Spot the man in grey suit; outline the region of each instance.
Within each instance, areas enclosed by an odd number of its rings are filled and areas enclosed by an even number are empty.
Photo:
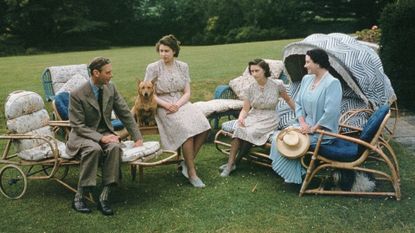
[[[109,59],[102,57],[97,57],[92,60],[88,67],[90,71],[91,77],[89,81],[70,94],[69,113],[69,118],[71,129],[68,140],[66,149],[67,155],[79,156],[80,160],[80,172],[78,186],[72,206],[77,211],[83,213],[90,213],[91,211],[86,204],[83,197],[84,192],[86,188],[96,186],[96,179],[99,164],[102,169],[102,182],[103,188],[98,200],[98,209],[105,215],[112,215],[113,211],[108,202],[108,197],[111,186],[118,183],[120,174],[120,167],[122,151],[120,144],[120,138],[115,134],[114,129],[111,123],[111,114],[112,109],[122,122],[135,142],[135,146],[141,146],[143,143],[142,137],[126,103],[120,95],[114,85],[110,81],[112,77],[112,65]]]

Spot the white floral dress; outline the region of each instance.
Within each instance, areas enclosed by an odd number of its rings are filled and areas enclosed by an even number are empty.
[[[157,109],[156,120],[160,136],[161,144],[163,149],[172,150],[177,150],[187,139],[210,129],[210,125],[208,120],[199,109],[197,109],[190,101],[179,108],[177,112],[169,114],[167,112],[164,108],[159,106]],[[188,66],[186,63],[176,60],[174,60],[172,69],[167,69],[163,61],[159,59],[159,61],[149,64],[146,69],[145,80],[151,80],[156,79],[156,91],[158,98],[170,103],[175,103],[182,97],[184,89],[187,83],[190,83],[190,78]]]
[[[248,88],[243,91],[242,97],[250,102],[251,108],[245,120],[245,127],[238,125],[235,130],[233,136],[249,142],[255,145],[261,145],[265,144],[269,137],[278,126],[279,118],[276,111],[280,92],[285,90],[282,80],[272,80],[268,79],[263,89],[259,86],[257,82],[252,83]]]

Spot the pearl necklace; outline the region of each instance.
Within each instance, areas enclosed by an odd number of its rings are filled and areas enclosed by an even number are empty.
[[[319,84],[323,78],[322,76],[317,82],[314,80],[313,81],[311,86],[311,90],[314,90]]]

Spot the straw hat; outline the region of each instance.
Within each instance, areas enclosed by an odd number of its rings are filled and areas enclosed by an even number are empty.
[[[307,134],[302,134],[298,128],[290,127],[281,131],[276,139],[277,141],[277,148],[281,155],[290,159],[295,159],[300,157],[304,155],[307,151],[310,145],[309,135]]]

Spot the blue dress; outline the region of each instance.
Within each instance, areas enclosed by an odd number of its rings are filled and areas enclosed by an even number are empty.
[[[311,126],[319,124],[321,129],[331,132],[338,133],[338,121],[340,117],[342,94],[342,88],[339,80],[335,78],[328,72],[322,77],[318,86],[313,90],[311,90],[311,86],[315,78],[315,75],[305,75],[302,80],[300,90],[295,100],[296,104],[296,122],[292,125],[299,128],[298,117],[303,116],[307,124]],[[286,183],[302,184],[302,177],[305,173],[305,169],[301,165],[300,159],[290,159],[280,156],[276,146],[275,134],[274,136],[270,153],[270,157],[272,161],[272,166],[274,171],[283,178]],[[310,134],[310,144],[316,144],[319,136],[319,134]],[[325,136],[322,143],[330,143],[331,137]]]

